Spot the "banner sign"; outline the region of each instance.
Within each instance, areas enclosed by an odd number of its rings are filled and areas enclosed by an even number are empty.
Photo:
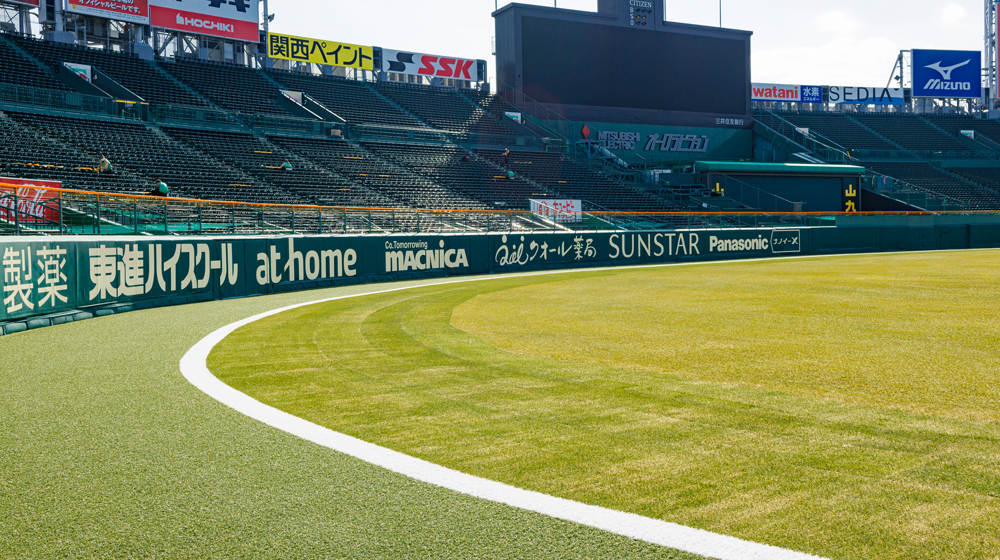
[[[153,27],[168,29],[192,34],[207,35],[254,43],[259,42],[259,0],[148,0],[150,23]]]
[[[267,57],[274,59],[307,62],[325,65],[340,66],[365,70],[374,70],[373,59],[373,47],[328,41],[273,33],[268,33],[268,48]]]
[[[866,105],[876,105],[881,106],[904,105],[904,92],[902,88],[860,87],[829,86],[829,102],[835,104]]]
[[[0,220],[9,223],[15,223],[15,194],[16,196],[16,219],[19,223],[27,225],[38,223],[58,223],[58,209],[47,203],[58,196],[57,192],[49,189],[58,189],[62,186],[60,181],[31,180],[0,177]]]
[[[529,200],[531,212],[540,217],[546,219],[561,223],[572,222],[580,222],[582,214],[582,200],[532,199]]]
[[[79,64],[64,62],[63,65],[72,72],[90,83],[92,82],[92,67],[88,65]]]
[[[950,51],[913,49],[912,54],[913,84],[912,97],[949,98],[978,98],[982,96],[981,67],[982,55],[980,51]]]
[[[822,86],[787,85],[775,84],[761,84],[755,83],[751,85],[752,101],[768,101],[814,103],[823,103]]]
[[[295,92],[287,90],[281,90],[281,93],[286,97],[299,105],[303,104],[303,92]]]
[[[4,0],[4,2],[8,3],[28,6],[33,7],[39,7],[39,0]]]
[[[67,0],[67,8],[70,12],[80,14],[145,25],[149,25],[149,11],[147,0]]]
[[[1000,226],[986,226],[909,228],[889,227],[727,229],[682,231],[526,233],[459,235],[311,236],[249,237],[226,236],[173,239],[143,237],[55,236],[43,238],[0,238],[0,322],[108,304],[165,305],[349,284],[420,278],[567,268],[771,257],[781,255],[860,252],[914,248],[962,248],[996,246],[1000,241]],[[930,244],[906,245],[929,238],[936,240]],[[844,197],[851,201],[850,191],[858,185],[850,183]]]
[[[976,134],[975,130],[959,130],[962,135],[967,137],[971,139],[975,139],[976,138]]]
[[[479,77],[477,61],[473,59],[467,59],[383,49],[383,71],[400,74],[457,79],[477,82],[486,77]]]
[[[504,112],[505,116],[513,120],[519,124],[523,124],[523,118],[522,113],[518,112]]]

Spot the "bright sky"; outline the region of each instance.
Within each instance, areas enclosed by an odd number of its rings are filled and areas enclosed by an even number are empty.
[[[752,80],[758,82],[817,85],[884,86],[900,50],[915,48],[983,50],[983,0],[839,0],[835,2],[806,2],[802,0],[722,0],[723,26],[753,31],[752,48]],[[488,60],[491,79],[496,73],[490,44],[495,33],[492,14],[496,0],[269,0],[269,10],[277,15],[270,29],[282,33],[403,50]],[[665,0],[667,20],[715,26],[719,24],[719,0]],[[596,11],[597,0],[522,0],[525,4],[552,5],[555,1],[562,8]]]

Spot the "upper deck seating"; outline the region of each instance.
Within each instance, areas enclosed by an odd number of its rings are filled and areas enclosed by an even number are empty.
[[[388,102],[362,82],[336,77],[317,76],[291,72],[273,71],[269,74],[289,90],[306,93],[342,118],[354,124],[369,124],[399,127],[427,128],[424,124],[414,119]]]
[[[189,92],[156,69],[149,63],[132,54],[113,52],[84,47],[71,46],[45,41],[22,38],[18,38],[17,43],[28,53],[47,64],[50,68],[62,70],[60,66],[65,62],[90,65],[96,67],[126,88],[150,103],[175,104],[198,106],[206,106],[205,101]]]
[[[425,86],[384,82],[374,86],[384,95],[439,130],[463,133],[474,133],[505,136],[514,135],[513,131],[500,123],[497,119],[456,91],[450,89]]]
[[[276,101],[281,94],[277,87],[265,77],[260,71],[231,64],[177,59],[176,62],[161,62],[160,67],[191,87],[222,108],[232,111],[249,114],[290,115],[278,105]]]

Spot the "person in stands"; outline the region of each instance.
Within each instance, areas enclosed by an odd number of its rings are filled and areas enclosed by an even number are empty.
[[[504,164],[505,166],[509,166],[510,151],[509,148],[505,148],[504,155]]]
[[[152,190],[150,194],[153,196],[157,196],[168,197],[170,190],[167,184],[160,179]]]
[[[284,171],[289,172],[293,171],[293,166],[291,165],[289,161],[285,160],[281,166],[280,166]]]
[[[109,160],[105,156],[104,154],[101,154],[99,163],[98,168],[98,173],[105,173],[112,172],[113,168]]]
[[[514,171],[510,170],[512,171],[508,171],[508,177],[510,180],[514,180],[515,179],[515,175]]]
[[[462,157],[462,161],[465,162],[470,162],[471,160],[470,155],[467,153],[465,153]]]

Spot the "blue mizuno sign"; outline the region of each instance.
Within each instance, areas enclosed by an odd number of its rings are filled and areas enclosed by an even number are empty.
[[[981,63],[982,56],[980,51],[960,51],[918,50],[914,49],[912,53],[913,81],[912,97],[944,98],[978,98],[982,96],[981,74],[982,70]]]

